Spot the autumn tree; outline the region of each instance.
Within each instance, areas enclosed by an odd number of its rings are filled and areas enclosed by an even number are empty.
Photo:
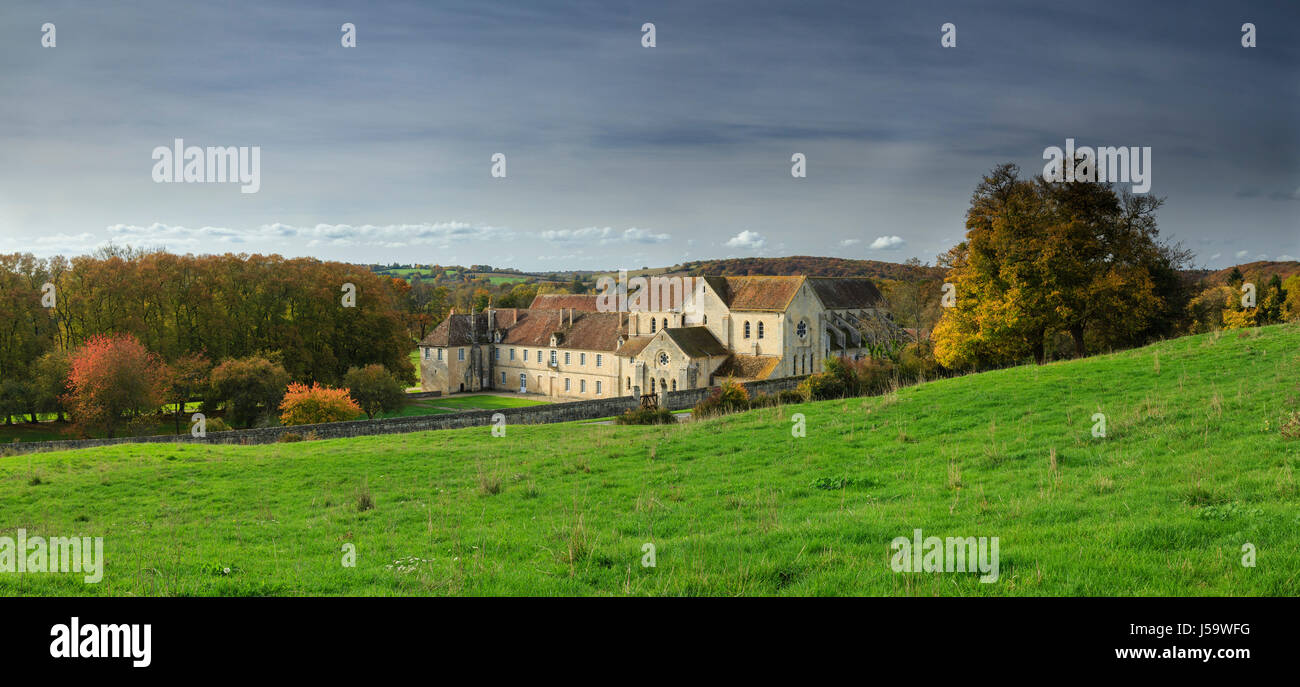
[[[282,366],[260,356],[252,356],[248,358],[228,360],[216,366],[212,371],[209,384],[210,394],[206,401],[224,403],[227,421],[239,427],[250,427],[261,417],[272,412],[279,406],[291,377]]]
[[[85,429],[103,430],[110,439],[126,420],[156,411],[163,402],[166,368],[156,355],[150,353],[137,338],[129,334],[94,336],[71,354],[66,404],[75,421]]]
[[[187,403],[199,397],[207,387],[213,364],[203,354],[195,353],[182,356],[173,362],[169,367],[168,383],[166,393],[166,401],[174,405],[174,417],[176,433],[181,434],[182,421]]]

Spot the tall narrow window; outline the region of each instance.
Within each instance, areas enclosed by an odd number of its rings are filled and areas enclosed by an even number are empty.
[[[664,318],[662,322],[662,327],[665,329],[669,328],[668,327],[668,322],[667,318]]]
[[[602,384],[600,380],[595,381],[595,391],[596,395],[602,395]]]
[[[761,339],[764,338],[764,324],[761,320],[757,324],[757,338]]]
[[[442,362],[443,358],[443,349],[439,348],[437,351],[437,360]]]
[[[651,318],[650,321],[650,332],[653,333],[656,331],[656,322],[655,318]]]
[[[458,351],[458,360],[462,362],[465,358],[465,349],[463,348],[459,348]]]
[[[566,392],[567,392],[571,390],[571,381],[569,378],[565,378],[564,383],[564,388]]]
[[[580,386],[579,391],[582,393],[586,393],[586,380],[581,378],[580,382]]]
[[[425,360],[429,360],[430,358],[430,350],[429,348],[425,348],[423,354],[423,359]]]
[[[566,351],[564,356],[564,360],[566,365],[569,365],[571,361],[571,353],[567,351]]]
[[[745,321],[743,328],[743,338],[748,339],[751,335],[751,326],[749,321]]]
[[[597,367],[601,367],[602,363],[602,354],[596,354],[595,361],[595,366]]]
[[[585,353],[580,353],[580,359],[579,361],[580,365],[586,365],[586,358]]]

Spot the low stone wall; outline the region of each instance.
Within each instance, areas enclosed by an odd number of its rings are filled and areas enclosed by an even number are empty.
[[[291,426],[208,432],[205,438],[195,438],[187,434],[101,439],[24,442],[0,445],[0,451],[20,453],[76,449],[131,443],[262,444],[277,442],[284,434],[313,435],[317,439],[327,439],[472,427],[488,427],[495,413],[503,414],[507,425],[522,424],[540,424],[584,420],[616,416],[639,405],[639,400],[630,396],[512,408],[473,410],[444,414]],[[711,388],[665,392],[661,397],[660,405],[672,410],[691,408],[711,392]],[[795,388],[803,378],[797,377],[744,383],[751,395],[758,393],[772,393]]]

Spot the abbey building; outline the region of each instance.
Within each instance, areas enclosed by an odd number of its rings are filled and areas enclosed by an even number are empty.
[[[829,356],[861,357],[869,354],[873,346],[902,334],[886,312],[880,292],[869,279],[790,276],[685,277],[686,289],[666,290],[662,298],[651,299],[654,311],[635,307],[609,312],[598,295],[541,294],[525,309],[490,309],[480,312],[450,315],[419,344],[422,389],[447,394],[492,389],[545,395],[559,401],[643,394],[711,386],[726,378],[744,381],[803,375],[822,370],[822,362]]]

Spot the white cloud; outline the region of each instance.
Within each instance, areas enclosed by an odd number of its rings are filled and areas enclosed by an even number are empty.
[[[545,241],[574,242],[578,241],[595,242],[602,244],[625,243],[639,243],[643,244],[662,243],[671,240],[671,234],[657,233],[635,227],[629,228],[620,233],[609,227],[586,227],[579,229],[546,230],[536,233],[537,237]]]
[[[861,239],[845,239],[838,244],[842,247],[850,247],[861,243]]]
[[[729,247],[742,248],[757,250],[763,248],[766,244],[766,239],[757,232],[748,230],[744,230],[727,241],[725,245]]]
[[[1276,257],[1275,260],[1281,262],[1292,261],[1296,261],[1297,258],[1288,254],[1284,254]]]
[[[1246,250],[1241,250],[1236,253],[1235,256],[1238,259],[1242,259],[1246,258],[1250,253]]]
[[[882,236],[875,239],[869,247],[873,250],[892,250],[901,248],[906,243],[904,239],[895,235],[889,236]]]

